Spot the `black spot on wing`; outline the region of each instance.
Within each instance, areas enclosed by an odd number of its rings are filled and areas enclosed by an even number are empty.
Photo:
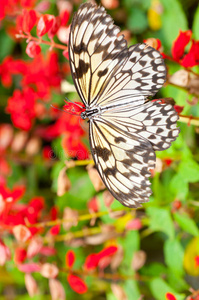
[[[100,77],[101,77],[107,74],[108,70],[108,68],[107,68],[102,71],[98,71],[97,75]]]
[[[115,137],[114,142],[115,140],[116,145],[117,144],[121,142],[126,142],[126,139],[122,137]]]
[[[100,146],[96,146],[98,147],[95,147],[95,149],[92,149],[92,153],[93,155],[97,155],[97,156],[102,158],[105,162],[108,161],[110,154],[111,156],[111,151],[106,148],[101,148]]]
[[[79,61],[79,65],[76,69],[76,73],[74,73],[74,74],[78,79],[83,77],[84,74],[86,74],[90,66],[89,63],[85,63],[84,61],[80,59]]]

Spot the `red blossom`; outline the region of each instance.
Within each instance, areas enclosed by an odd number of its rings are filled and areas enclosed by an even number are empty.
[[[51,28],[53,25],[55,17],[52,15],[44,14],[46,15],[43,15],[39,18],[37,26],[37,35],[40,37],[47,33]]]
[[[88,270],[92,270],[96,268],[99,264],[102,259],[106,257],[114,255],[117,252],[118,248],[119,247],[114,246],[110,246],[103,249],[103,250],[98,253],[94,254],[90,254],[86,259],[84,266],[85,269]]]
[[[87,147],[84,145],[80,139],[80,136],[76,135],[65,134],[64,138],[62,140],[62,146],[67,156],[72,157],[73,157],[79,160],[83,160],[88,159],[89,155],[89,153]]]
[[[183,56],[186,45],[188,44],[191,38],[192,32],[193,31],[189,30],[184,32],[180,31],[179,35],[175,41],[174,41],[172,49],[172,55],[175,60],[179,61],[182,57]]]
[[[35,4],[37,0],[1,0],[0,3],[0,20],[1,20],[7,16],[13,16],[11,15],[16,14],[16,11],[18,11],[20,6],[23,8],[30,8],[34,7]]]
[[[28,65],[28,70],[22,80],[22,86],[34,86],[35,93],[38,99],[49,100],[51,93],[51,88],[60,88],[61,79],[60,68],[59,70],[58,59],[58,54],[52,51],[47,53],[49,54],[45,57],[41,54],[36,56]]]
[[[29,33],[36,23],[37,21],[37,16],[35,11],[34,10],[30,10],[24,9],[23,12],[23,22],[22,26],[23,30],[25,33]]]
[[[169,166],[172,164],[173,160],[169,158],[165,158],[164,161],[168,167]]]
[[[69,55],[68,50],[64,50],[62,53],[64,57],[68,60],[69,60]]]
[[[23,90],[24,91],[16,90],[14,91],[13,96],[8,99],[8,103],[7,110],[11,115],[11,118],[13,123],[16,127],[27,131],[31,129],[35,116],[35,109],[34,111],[35,103],[35,93],[33,89],[28,87]]]
[[[174,105],[174,108],[178,114],[179,114],[183,111],[184,107],[185,106]]]
[[[47,161],[51,159],[53,156],[53,151],[51,147],[52,146],[47,145],[46,147],[45,145],[42,151],[42,155],[43,159]]]
[[[57,17],[53,19],[53,24],[49,31],[48,30],[48,35],[51,40],[57,32],[61,25],[61,20],[59,16],[57,16]]]
[[[177,300],[175,296],[171,293],[166,293],[165,297],[166,299],[167,300]]]
[[[60,228],[60,224],[58,224],[56,225],[52,227],[51,226],[50,233],[50,234],[54,236],[59,234],[61,226]]]
[[[61,24],[61,26],[66,26],[67,22],[68,23],[70,16],[70,12],[67,10],[62,10],[60,14]]]
[[[99,205],[98,201],[96,197],[93,197],[88,203],[87,205],[89,209],[90,212],[98,212],[99,210]]]
[[[70,250],[66,253],[66,265],[68,268],[72,268],[73,265],[75,260],[75,255],[74,251]]]
[[[192,44],[190,49],[188,53],[184,57],[181,61],[181,65],[185,67],[185,68],[192,67],[199,64],[199,41],[196,41],[192,40]]]
[[[26,260],[27,255],[27,251],[23,248],[19,248],[21,247],[15,249],[14,259],[14,262],[17,264],[24,262],[25,258]]]
[[[12,75],[15,74],[20,73],[24,75],[26,71],[26,63],[21,60],[14,60],[12,57],[8,56],[2,61],[2,62],[0,66],[0,75],[3,87],[9,88],[12,84]]]
[[[3,200],[2,202],[0,214],[0,226],[8,226],[12,227],[18,225],[25,225],[27,220],[32,225],[38,222],[38,219],[44,206],[44,199],[41,197],[36,197],[32,199],[31,200],[28,204],[20,204],[14,203],[17,201],[22,197],[25,191],[25,188],[21,186],[17,187],[12,191],[11,191],[2,185],[0,185],[0,193]],[[29,229],[32,235],[39,231],[39,228],[35,228],[34,226],[29,228]]]
[[[199,255],[195,257],[195,266],[198,267],[199,267]]]
[[[38,55],[41,51],[41,47],[38,45],[39,44],[33,41],[30,41],[27,46],[26,49],[26,53],[29,57],[33,58]]]
[[[88,289],[86,283],[79,277],[75,275],[71,274],[70,273],[67,277],[68,282],[71,287],[75,292],[79,294],[83,294],[87,292]]]

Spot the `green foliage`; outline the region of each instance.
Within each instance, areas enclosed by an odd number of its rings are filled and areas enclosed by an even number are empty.
[[[155,207],[148,207],[146,211],[148,216],[149,216],[149,228],[153,231],[158,231],[163,232],[168,235],[169,238],[174,238],[175,231],[174,230],[174,226],[171,217],[171,215],[168,209]]]
[[[46,138],[44,129],[50,129],[61,117],[51,112],[51,104],[63,108],[65,95],[60,86],[54,89],[49,87],[47,98],[42,99],[42,92],[50,79],[45,72],[43,81],[36,77],[36,83],[30,82],[30,86],[34,91],[38,82],[41,92],[35,110],[44,109],[34,121],[30,130],[27,130],[27,138],[20,150],[13,150],[13,140],[17,134],[25,131],[14,126],[6,107],[15,90],[23,90],[27,85],[20,82],[27,79],[23,72],[17,73],[14,66],[11,74],[10,65],[2,68],[2,61],[8,58],[29,64],[34,60],[26,54],[27,42],[23,39],[16,41],[12,32],[21,8],[20,4],[13,14],[5,16],[1,22],[0,35],[0,92],[1,96],[0,115],[2,123],[9,124],[12,128],[12,137],[6,148],[2,150],[0,160],[1,167],[0,186],[5,184],[6,188],[12,189],[23,184],[26,188],[25,194],[18,199],[6,198],[6,205],[14,205],[10,218],[11,226],[6,223],[2,225],[0,243],[1,248],[1,240],[11,250],[11,258],[0,269],[0,300],[12,298],[23,300],[50,300],[49,280],[36,271],[31,274],[40,288],[40,294],[30,298],[25,288],[23,272],[19,271],[19,265],[33,262],[39,264],[50,263],[59,268],[59,273],[56,279],[60,281],[66,293],[66,299],[100,299],[115,300],[123,299],[113,292],[113,284],[117,285],[128,300],[152,300],[164,300],[166,293],[171,293],[179,300],[188,299],[193,288],[197,289],[195,282],[199,273],[199,267],[196,263],[199,256],[199,210],[198,206],[199,192],[198,118],[199,110],[197,87],[193,95],[189,85],[194,76],[193,72],[198,73],[199,67],[186,68],[171,59],[165,59],[168,75],[166,84],[154,98],[173,97],[177,106],[183,106],[182,115],[189,118],[178,122],[181,131],[179,136],[168,150],[157,152],[157,169],[153,171],[151,180],[152,194],[148,203],[137,209],[124,208],[121,203],[115,200],[109,206],[105,200],[104,189],[96,190],[89,174],[87,165],[93,166],[91,161],[79,161],[75,156],[69,156],[63,147],[63,138],[74,137],[70,145],[80,140],[89,153],[89,140],[87,130],[82,130],[78,117],[61,125],[55,138]],[[159,50],[170,56],[172,46],[180,31],[192,28],[194,39],[199,40],[199,6],[196,10],[197,1],[163,0],[121,0],[116,8],[108,10],[119,27],[129,30],[128,44],[139,43],[148,38],[159,38],[163,46]],[[41,251],[31,258],[27,258],[22,262],[16,263],[16,248],[27,249],[33,237],[25,242],[18,242],[13,235],[14,220],[19,211],[19,219],[24,212],[23,224],[29,228],[28,212],[34,214],[34,208],[27,207],[31,200],[38,197],[43,197],[44,206],[35,221],[38,231],[36,235],[42,238],[44,249],[52,248],[57,253],[47,256]],[[54,40],[59,46],[51,45],[58,55],[58,69],[55,80],[61,79],[73,84],[68,63],[61,49],[65,46],[55,35]],[[98,253],[111,245],[117,246],[121,253],[105,258],[93,272],[85,269],[85,261],[89,255]],[[88,292],[82,295],[75,293],[71,288],[67,280],[67,275],[73,272],[88,284]],[[187,86],[173,85],[169,83],[169,77],[180,70],[185,70],[190,74]],[[60,188],[58,179],[63,168],[71,186],[61,195],[57,192]],[[49,1],[49,7],[44,13],[38,9],[38,14],[46,14],[59,15],[58,1]],[[36,137],[40,143],[35,154],[27,153],[27,142]],[[44,58],[48,57],[50,39],[45,35],[41,38],[48,44],[37,41],[41,47]],[[65,256],[68,250],[74,251],[75,261],[71,270],[66,266]],[[72,9],[70,19],[79,6],[76,1],[66,2]],[[65,94],[71,101],[80,101],[76,92],[69,92]],[[44,157],[44,150],[46,146],[52,149],[53,156]],[[135,270],[132,263],[133,259],[138,254],[137,263],[144,262]],[[63,220],[65,208],[72,210],[68,220]],[[53,235],[51,229],[61,222],[60,231]],[[0,196],[0,216],[4,207]],[[157,28],[150,25],[154,22],[159,22]],[[1,147],[9,136],[2,138]],[[36,37],[36,27],[30,33]],[[139,257],[140,252],[146,254],[146,258]],[[190,48],[190,44],[185,48],[185,54]],[[191,117],[197,117],[193,125]],[[57,211],[53,220],[53,209]],[[116,268],[110,264],[115,260]],[[38,65],[33,65],[32,69],[37,69]],[[36,4],[42,4],[42,1],[37,0]],[[3,217],[7,218],[8,210]],[[74,123],[78,130],[76,134]],[[74,163],[71,167],[68,162]],[[51,60],[52,67],[56,69]],[[86,127],[86,121],[82,127]],[[3,79],[7,82],[7,87]]]

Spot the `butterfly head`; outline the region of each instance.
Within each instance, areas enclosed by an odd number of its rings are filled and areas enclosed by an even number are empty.
[[[91,119],[95,116],[100,114],[101,112],[101,108],[99,107],[95,107],[91,109],[87,109],[81,113],[81,118],[84,119],[88,118]]]

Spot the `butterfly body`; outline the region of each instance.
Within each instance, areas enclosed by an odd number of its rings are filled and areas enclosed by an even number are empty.
[[[159,52],[144,43],[131,46],[127,49],[127,43],[123,36],[119,35],[120,29],[113,24],[113,20],[105,11],[103,7],[98,7],[89,3],[85,3],[80,6],[72,21],[69,40],[69,60],[73,79],[78,93],[85,107],[85,111],[81,113],[82,119],[89,118],[89,136],[92,155],[97,169],[103,181],[114,197],[124,205],[130,207],[138,207],[143,202],[147,202],[151,193],[149,178],[151,174],[150,170],[155,167],[155,150],[162,150],[167,149],[179,134],[179,129],[175,126],[178,116],[172,105],[158,101],[153,102],[149,101],[149,97],[155,95],[165,82],[166,78],[166,69],[163,58]]]

